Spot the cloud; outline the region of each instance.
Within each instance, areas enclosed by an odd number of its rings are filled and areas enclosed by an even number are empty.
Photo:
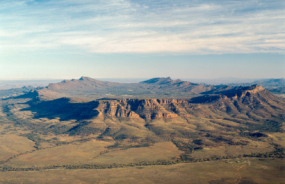
[[[244,1],[174,1],[157,1],[153,2],[147,1],[113,0],[108,1],[98,0],[94,1],[88,0],[79,1],[71,0],[49,0],[43,1],[21,0],[12,0],[8,2],[0,0],[0,26],[0,52],[18,50],[57,49],[69,46],[97,53],[158,53],[165,52],[197,54],[253,53],[266,52],[282,53],[285,49],[285,39],[284,26],[285,14],[283,1],[258,1],[254,0]]]

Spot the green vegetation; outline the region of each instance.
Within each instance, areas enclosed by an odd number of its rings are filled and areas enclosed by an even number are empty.
[[[146,143],[137,145],[127,145],[121,144],[118,142],[117,141],[114,145],[108,146],[106,147],[109,149],[113,149],[118,148],[125,149],[134,148],[147,147],[151,146],[150,143]]]
[[[22,136],[26,137],[34,142],[35,142],[35,147],[37,150],[40,144],[40,142],[44,141],[36,134],[28,133],[30,134],[22,134]]]
[[[186,152],[184,153],[191,153],[193,152],[195,148],[197,148],[195,145],[191,144],[178,141],[172,140],[172,142],[181,150]]]

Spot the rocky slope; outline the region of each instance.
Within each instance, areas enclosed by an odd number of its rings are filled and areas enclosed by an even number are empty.
[[[209,118],[220,117],[239,117],[243,116],[242,119],[255,120],[259,120],[269,118],[285,118],[285,104],[283,100],[275,96],[260,86],[252,86],[248,87],[240,87],[233,89],[224,91],[216,95],[207,95],[194,98],[188,100],[184,99],[179,100],[177,99],[125,99],[121,100],[99,101],[100,105],[97,109],[101,116],[120,117],[141,118],[147,120],[161,118],[188,117],[205,117]]]

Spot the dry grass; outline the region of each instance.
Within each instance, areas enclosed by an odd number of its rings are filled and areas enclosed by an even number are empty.
[[[58,165],[67,164],[74,165],[85,164],[89,163],[95,159],[100,153],[105,151],[107,146],[114,144],[114,142],[108,142],[92,140],[84,143],[79,143],[59,146],[40,150],[20,156],[14,159],[6,164],[13,167],[35,167],[33,166],[39,167],[53,165]]]
[[[224,156],[241,155],[246,154],[257,153],[264,152],[262,153],[270,152],[274,151],[274,146],[269,144],[269,142],[253,141],[249,141],[251,142],[247,145],[231,145],[215,147],[207,147],[202,150],[196,151],[190,155],[194,158],[205,158],[210,157],[215,155],[220,156]]]
[[[78,144],[73,144],[65,145],[47,149],[40,150],[20,156],[14,159],[7,163],[8,166],[15,167],[40,167],[54,165],[69,165],[92,164],[100,164],[102,165],[116,163],[124,163],[122,164],[133,163],[144,161],[169,160],[179,156],[184,152],[178,150],[176,146],[171,142],[167,142],[157,143],[152,146],[148,147],[130,148],[125,150],[119,149],[107,149],[106,147],[110,145],[114,144],[114,142],[108,142],[93,140],[85,143]]]
[[[271,141],[282,146],[283,147],[285,147],[285,134],[283,133],[268,133],[269,138],[270,138],[273,140]]]
[[[269,142],[253,141],[251,141],[248,145],[240,146],[241,145],[234,146],[236,145],[231,146],[227,146],[227,154],[230,155],[240,155],[244,154],[259,153],[264,152],[262,153],[270,152],[274,151],[274,146],[270,145]]]
[[[124,164],[131,163],[135,163],[143,161],[150,161],[165,160],[169,160],[175,158],[184,153],[183,151],[178,150],[178,148],[171,142],[160,142],[162,143],[157,143],[152,146],[148,147],[132,148],[125,150],[119,150],[111,151],[105,154],[98,156],[98,158],[91,163],[99,164],[103,164],[120,163]]]
[[[243,180],[251,181],[251,183],[273,183],[280,184],[284,183],[285,178],[284,171],[285,161],[277,159],[276,160],[266,159],[263,161],[256,159],[250,159],[246,160],[227,160],[228,164],[224,161],[215,161],[199,163],[189,163],[166,166],[129,167],[127,168],[112,169],[96,170],[67,170],[63,169],[59,170],[50,170],[39,172],[0,172],[0,183],[13,183],[34,184],[45,183],[49,184],[60,183],[76,184],[80,183],[85,184],[117,184],[121,183],[128,184],[161,184],[159,183],[168,184],[200,184],[198,183],[204,184],[212,182],[222,183],[235,184]]]
[[[203,150],[195,151],[191,155],[192,157],[197,159],[210,157],[214,155],[225,156],[227,156],[227,152],[226,154],[227,149],[223,146],[219,146],[221,147],[205,148]]]
[[[35,149],[33,146],[35,145],[34,142],[24,137],[19,136],[15,135],[8,134],[0,136],[0,161],[6,160],[7,159],[13,156],[18,154],[28,152],[26,151],[31,151]]]

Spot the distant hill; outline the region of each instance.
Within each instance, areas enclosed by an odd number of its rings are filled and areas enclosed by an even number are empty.
[[[242,78],[226,77],[223,77],[219,78],[188,78],[182,78],[182,80],[194,82],[196,83],[200,83],[214,85],[219,85],[223,84],[226,85],[230,83],[251,83],[257,80],[257,79],[246,78]]]
[[[171,97],[180,97],[198,94],[203,92],[212,90],[218,88],[210,85],[205,85],[179,80],[172,80],[170,77],[166,78],[155,78],[140,82],[141,83],[126,83],[110,82],[102,81],[94,79],[87,77],[82,77],[79,79],[65,80],[59,83],[54,83],[50,84],[46,87],[46,91],[47,90],[60,93],[64,93],[73,96],[77,96],[94,98],[117,97],[131,97],[135,96],[141,98],[150,97],[148,98]]]
[[[48,79],[44,80],[0,80],[0,90],[6,90],[16,88],[21,88],[27,86],[31,86],[35,88],[40,87],[44,87],[48,85],[50,83],[60,82],[60,80],[52,79]]]
[[[285,79],[283,78],[279,78],[281,79],[271,79],[259,80],[252,82],[255,84],[262,86],[266,88],[274,88],[281,87],[285,87]]]
[[[235,86],[248,86],[256,84],[257,85],[262,86],[266,89],[273,93],[278,94],[285,94],[285,79],[283,78],[279,78],[281,79],[267,79],[257,80],[253,82],[249,83],[232,83],[228,85]]]
[[[25,93],[26,93],[34,89],[36,89],[32,86],[25,86],[21,88],[16,88],[6,89],[0,90],[0,97],[5,98],[13,96],[17,96],[22,94]]]
[[[165,78],[153,78],[145,81],[139,82],[141,83],[152,84],[165,85],[176,84],[180,85],[181,84],[185,84],[189,85],[191,83],[187,81],[183,81],[179,79],[175,80],[173,80],[169,77]]]
[[[169,77],[165,78],[154,78],[136,83],[126,83],[112,82],[102,81],[87,77],[82,77],[79,79],[65,80],[59,83],[53,83],[49,84],[46,88],[46,94],[49,90],[51,92],[62,93],[66,96],[79,96],[85,98],[99,99],[100,98],[115,98],[119,97],[128,98],[134,97],[143,98],[187,98],[187,97],[200,94],[216,94],[222,91],[231,89],[237,86],[250,86],[255,85],[262,86],[266,89],[276,94],[285,94],[285,79],[272,79],[260,80],[250,83],[234,83],[227,85],[210,85],[194,83],[187,81],[183,81],[179,79],[174,80]]]
[[[59,91],[64,90],[68,90],[72,91],[81,90],[87,91],[89,90],[102,88],[119,86],[120,84],[121,83],[111,82],[106,82],[97,80],[87,77],[81,77],[80,79],[76,80],[77,79],[67,80],[63,80],[62,82],[58,83],[52,83],[47,86],[47,89],[52,90],[57,90]]]

